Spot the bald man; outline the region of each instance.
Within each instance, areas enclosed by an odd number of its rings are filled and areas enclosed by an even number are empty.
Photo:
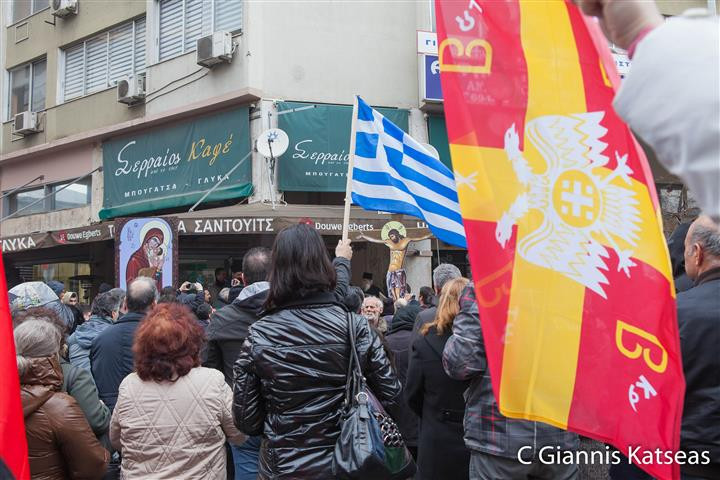
[[[720,228],[708,216],[701,216],[691,224],[685,240],[685,267],[687,274],[694,282],[693,288],[677,295],[677,308],[683,365],[686,382],[686,390],[681,433],[681,449],[687,452],[699,452],[701,461],[708,459],[710,463],[706,465],[685,465],[681,467],[683,479],[720,478],[720,264]]]

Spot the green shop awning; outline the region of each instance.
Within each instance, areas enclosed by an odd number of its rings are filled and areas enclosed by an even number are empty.
[[[351,123],[352,117],[352,106],[302,103],[296,102],[279,102],[278,107],[278,126],[289,135],[290,145],[287,151],[278,161],[278,190],[285,191],[344,192],[346,188]],[[408,130],[408,110],[402,109],[376,108],[376,110],[405,131]]]
[[[449,168],[452,170],[452,167],[445,118],[441,115],[430,115],[427,120],[428,124],[428,130],[429,142],[438,152],[440,156],[440,160]]]
[[[249,113],[247,106],[218,113],[207,115],[167,127],[155,129],[103,142],[104,204],[99,216],[104,219],[194,204],[241,160],[250,150]],[[249,158],[204,201],[217,201],[247,196],[252,193],[251,159]]]

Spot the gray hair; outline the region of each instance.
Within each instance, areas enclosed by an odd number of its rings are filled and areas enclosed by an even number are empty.
[[[405,307],[408,305],[408,301],[404,298],[400,298],[395,301],[393,305],[396,313],[398,309]]]
[[[378,307],[381,311],[384,307],[383,301],[379,298],[374,296],[366,296],[363,301],[363,305],[369,301],[374,302],[375,302]]]
[[[146,277],[138,277],[128,285],[128,290],[126,294],[127,309],[131,312],[141,313],[145,313],[154,302],[157,301],[158,293],[157,287],[155,282],[153,279]]]
[[[57,327],[53,324],[43,320],[30,319],[24,322],[15,328],[14,335],[18,371],[21,376],[25,374],[30,366],[30,359],[35,358],[49,357],[54,355],[58,355],[61,347],[62,336]]]
[[[433,271],[433,284],[436,291],[440,292],[446,283],[454,279],[462,277],[460,270],[455,265],[446,263],[440,263]]]
[[[119,296],[111,290],[105,293],[99,294],[92,303],[91,314],[107,318],[112,317],[112,313],[119,311],[125,295]]]
[[[693,229],[691,239],[691,243],[699,243],[708,254],[720,258],[720,230],[717,228],[714,229],[707,226],[698,224]]]

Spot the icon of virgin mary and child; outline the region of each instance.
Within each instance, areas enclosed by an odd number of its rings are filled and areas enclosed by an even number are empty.
[[[160,228],[150,228],[146,233],[139,248],[131,255],[128,261],[126,269],[126,284],[130,284],[131,281],[140,276],[148,277],[154,279],[157,285],[159,291],[162,287],[162,269],[166,253],[164,246],[165,235]]]

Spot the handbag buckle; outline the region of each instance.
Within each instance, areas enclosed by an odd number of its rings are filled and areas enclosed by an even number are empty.
[[[356,396],[356,399],[358,403],[362,404],[366,404],[368,402],[369,398],[368,394],[365,392],[360,391]]]

